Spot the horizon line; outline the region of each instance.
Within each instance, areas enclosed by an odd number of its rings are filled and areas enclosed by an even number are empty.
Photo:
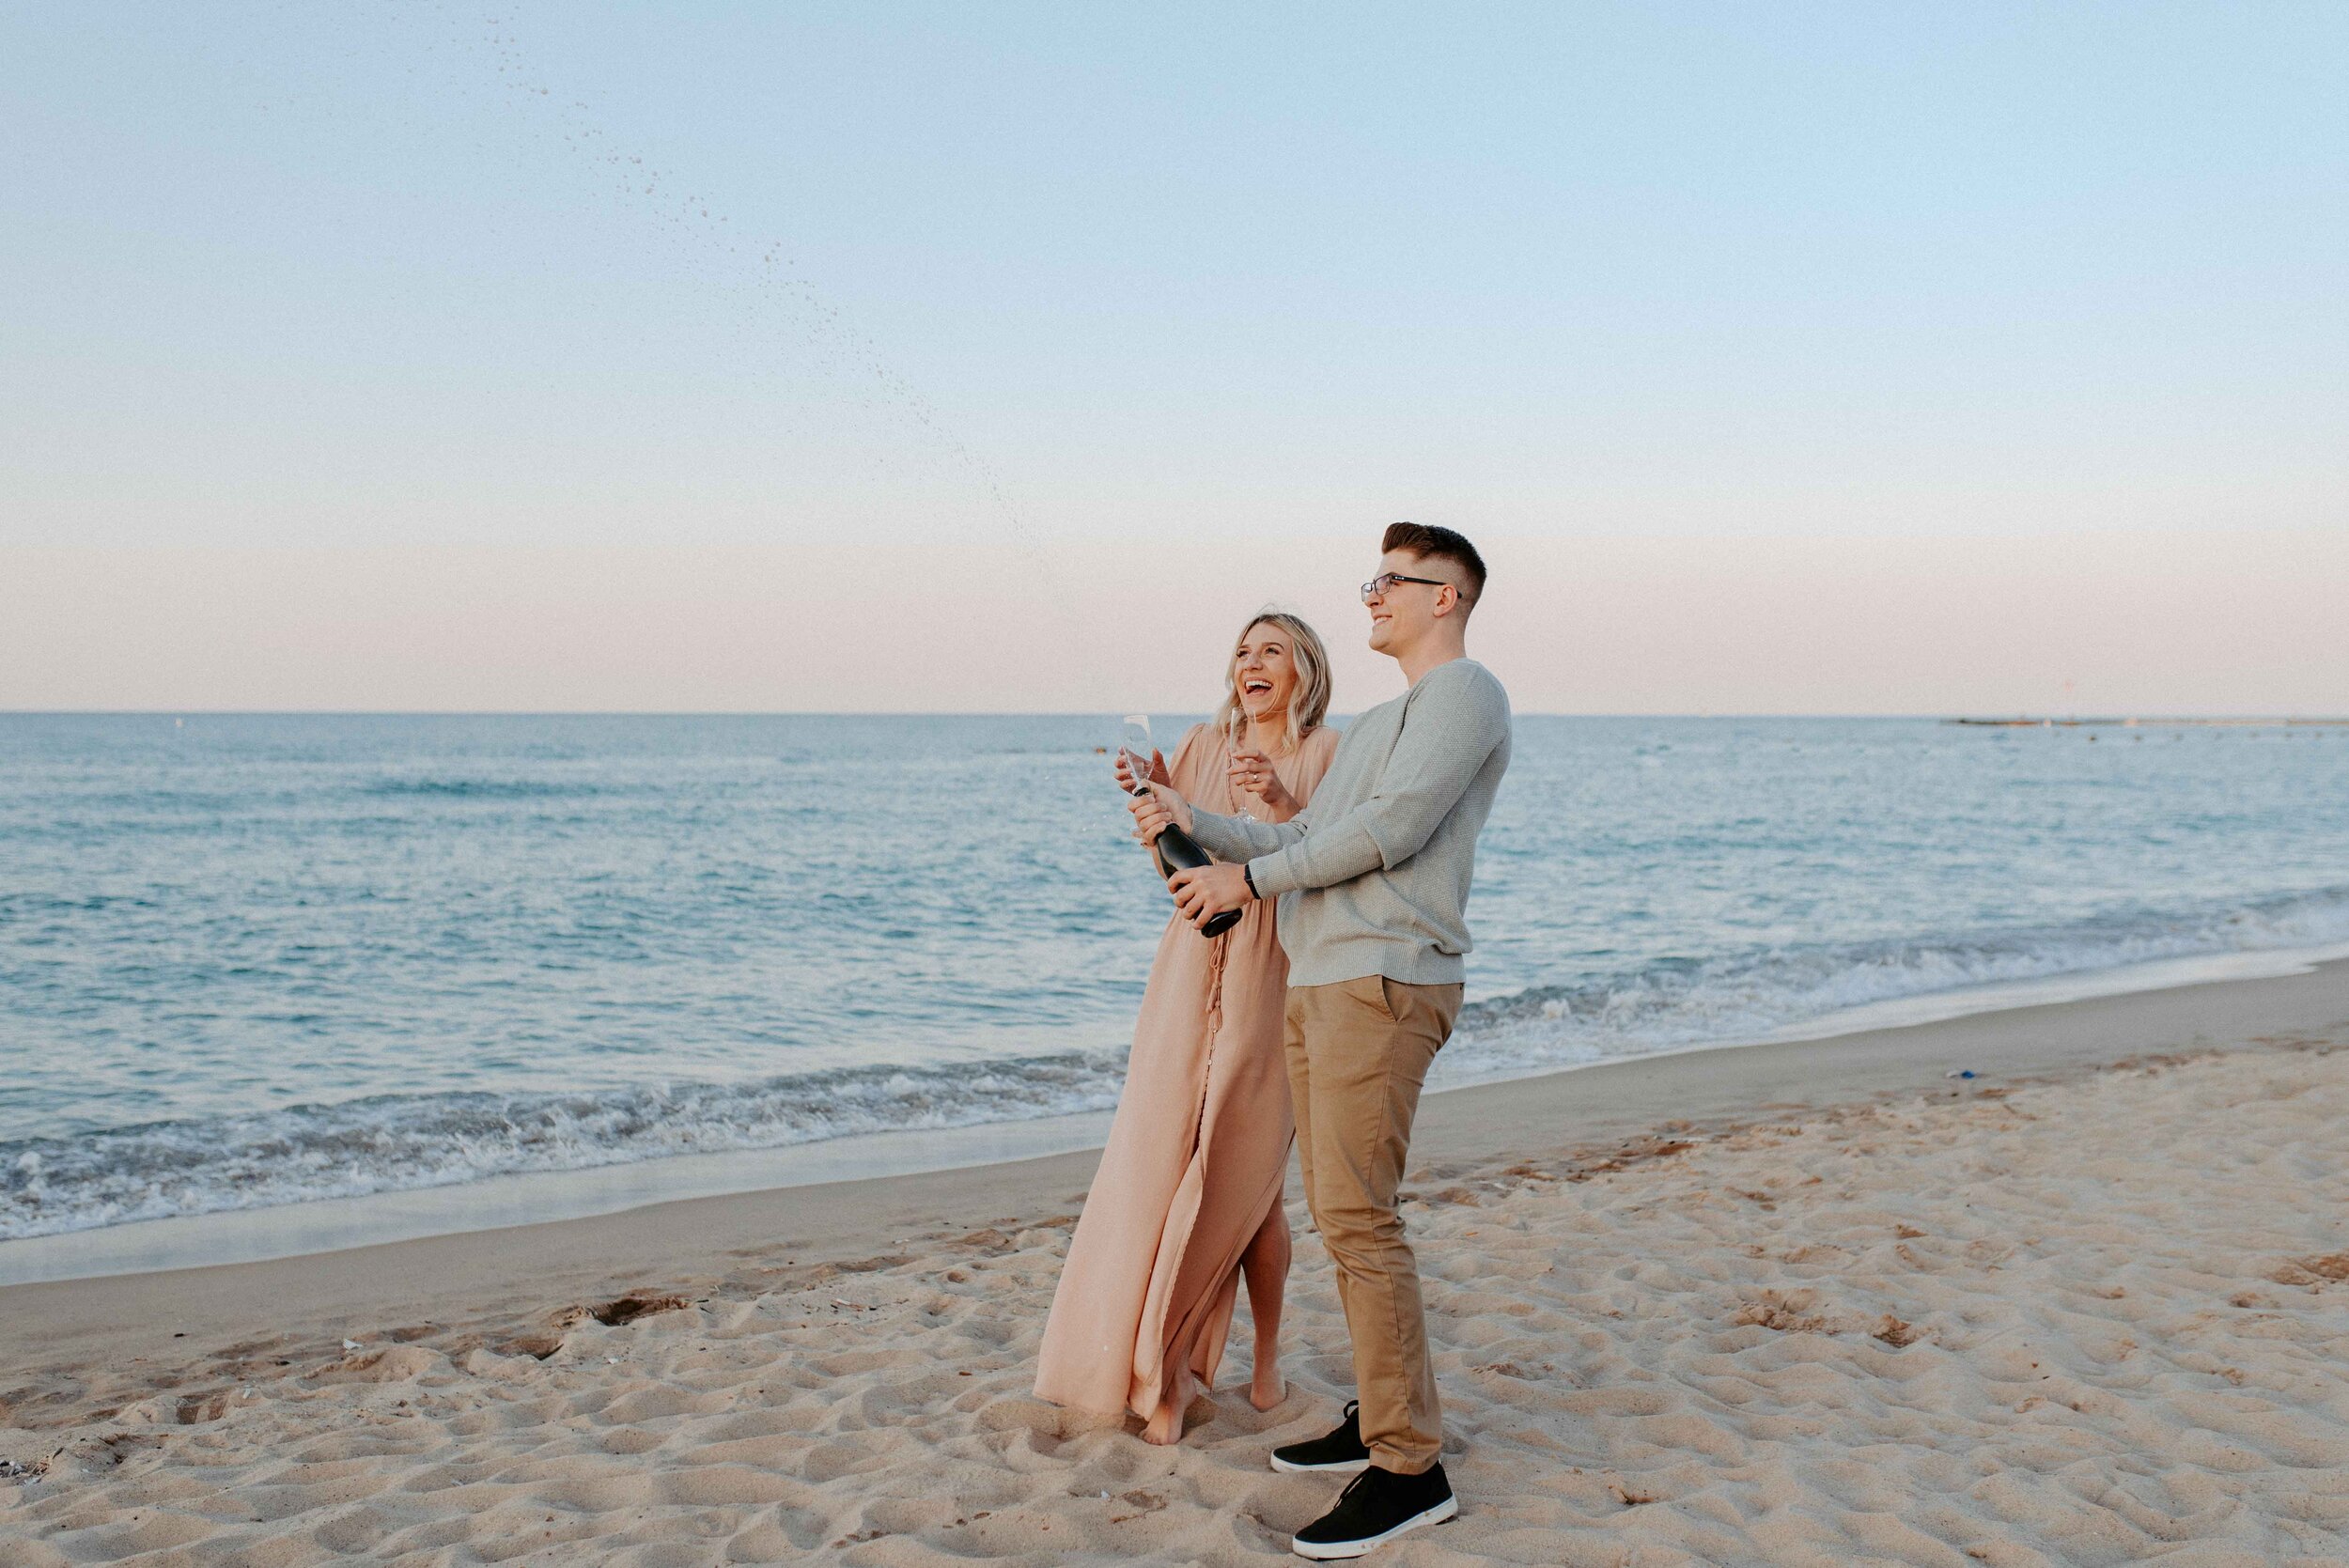
[[[888,718],[991,719],[1114,718],[1111,710],[1084,708],[1009,709],[666,709],[226,708],[0,708],[0,718],[411,718],[857,719]],[[1512,713],[1518,719],[1865,720],[1929,722],[1980,727],[2082,727],[2113,725],[2200,723],[2349,726],[2349,715],[2292,714],[2268,711],[2215,712],[2030,713],[1890,711],[1529,710]],[[1206,709],[1167,708],[1153,714],[1163,718],[1205,715]],[[1331,717],[1349,720],[1360,716],[1359,710]]]

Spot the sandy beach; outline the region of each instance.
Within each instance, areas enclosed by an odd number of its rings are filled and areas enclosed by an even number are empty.
[[[1461,1517],[1379,1554],[1394,1564],[2336,1564],[2349,1560],[2349,964],[2300,974],[2029,1008],[1826,1040],[1669,1056],[1430,1098],[1407,1210],[1421,1250]],[[1325,1256],[1302,1235],[1291,1285],[1290,1400],[1261,1416],[1245,1402],[1247,1328],[1180,1447],[1160,1450],[1031,1398],[1032,1354],[1094,1157],[1082,1153],[968,1171],[695,1200],[609,1216],[266,1262],[0,1289],[0,1560],[9,1564],[619,1563],[1278,1560],[1334,1486],[1267,1469],[1267,1448],[1325,1427],[1348,1384],[1345,1333]]]

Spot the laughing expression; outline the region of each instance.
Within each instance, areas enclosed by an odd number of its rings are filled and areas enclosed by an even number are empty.
[[[1287,708],[1298,686],[1297,670],[1287,633],[1267,622],[1250,626],[1235,651],[1233,670],[1234,690],[1241,709],[1253,722],[1277,722]]]

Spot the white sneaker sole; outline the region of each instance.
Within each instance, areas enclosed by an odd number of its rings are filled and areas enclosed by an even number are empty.
[[[1292,1551],[1296,1556],[1315,1560],[1333,1560],[1360,1557],[1421,1527],[1444,1522],[1457,1515],[1457,1497],[1452,1498],[1376,1536],[1354,1541],[1321,1544],[1311,1544],[1293,1539]]]
[[[1270,1467],[1276,1471],[1287,1473],[1339,1474],[1354,1474],[1368,1468],[1371,1462],[1368,1457],[1320,1465],[1305,1465],[1283,1460],[1276,1452],[1269,1457]]]

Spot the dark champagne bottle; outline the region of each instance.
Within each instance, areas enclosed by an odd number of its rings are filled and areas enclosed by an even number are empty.
[[[1155,846],[1162,875],[1171,879],[1177,871],[1196,869],[1209,864],[1211,858],[1193,838],[1178,827],[1171,824],[1156,841]],[[1216,915],[1199,928],[1204,936],[1210,938],[1220,936],[1238,923],[1242,910],[1233,909]]]

